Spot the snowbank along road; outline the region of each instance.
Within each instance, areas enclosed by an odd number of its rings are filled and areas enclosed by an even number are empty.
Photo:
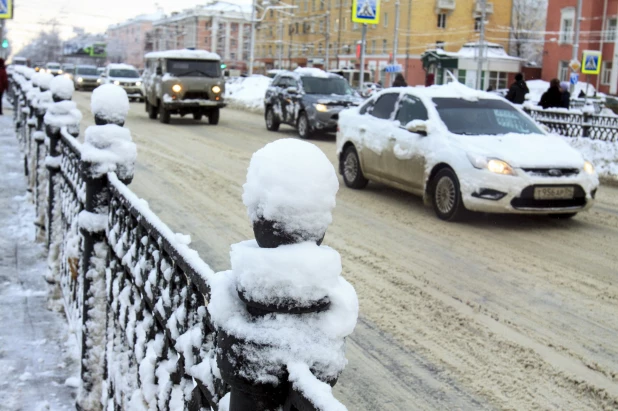
[[[334,392],[351,410],[484,409],[535,409],[580,410],[618,409],[618,188],[601,186],[594,209],[567,222],[540,217],[477,215],[460,224],[440,222],[418,197],[371,183],[363,192],[346,189],[341,181],[333,222],[324,241],[342,254],[345,277],[355,286],[360,301],[360,320],[348,343],[348,364]],[[142,104],[133,104],[127,122],[138,148],[137,167],[132,187],[173,230],[192,235],[193,245],[214,270],[229,269],[229,245],[254,237],[240,196],[251,154],[274,139],[296,136],[292,128],[273,133],[266,131],[262,116],[229,109],[223,111],[220,125],[213,126],[187,118],[173,118],[170,126],[148,119]],[[326,136],[312,141],[336,164],[334,136]],[[89,113],[89,94],[78,92],[74,98],[84,114],[83,128],[93,122]]]

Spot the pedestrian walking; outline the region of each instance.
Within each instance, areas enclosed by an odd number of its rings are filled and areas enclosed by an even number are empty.
[[[2,104],[2,100],[4,92],[8,89],[8,79],[6,71],[5,63],[4,59],[0,59],[0,115],[3,115]]]
[[[523,78],[523,74],[519,73],[515,77],[515,82],[511,85],[507,94],[506,99],[515,104],[523,104],[525,100],[525,95],[529,93],[529,90],[526,83]]]
[[[562,93],[560,89],[560,81],[557,79],[552,79],[550,83],[550,87],[542,96],[539,105],[545,109],[550,108],[558,108],[562,107]]]
[[[392,87],[407,87],[407,84],[402,74],[400,73],[399,72],[396,76],[394,81],[393,82]]]
[[[570,109],[570,101],[571,95],[569,91],[570,86],[568,82],[562,82],[560,83],[561,95],[561,107],[568,109]]]

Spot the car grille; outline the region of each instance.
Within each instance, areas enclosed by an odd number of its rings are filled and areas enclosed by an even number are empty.
[[[572,199],[546,200],[538,200],[534,198],[534,191],[535,187],[542,187],[540,186],[529,186],[522,190],[521,195],[515,198],[510,202],[514,209],[527,209],[531,208],[538,209],[566,208],[581,207],[586,206],[586,195],[584,189],[578,185],[560,185],[562,186],[574,188],[574,196]]]
[[[543,177],[566,177],[575,176],[579,174],[579,169],[575,168],[522,168],[525,172],[534,176]]]
[[[201,92],[191,91],[187,91],[189,92],[186,92],[183,98],[183,99],[188,100],[208,100],[209,98],[208,93],[203,91]]]
[[[120,85],[126,87],[135,87],[136,85],[136,83],[134,82],[121,82]]]

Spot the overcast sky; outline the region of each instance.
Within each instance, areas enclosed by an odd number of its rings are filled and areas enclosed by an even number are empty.
[[[55,18],[59,22],[63,38],[70,38],[74,27],[80,27],[91,33],[104,32],[109,25],[120,22],[137,15],[154,13],[159,6],[167,13],[192,7],[199,4],[206,4],[208,1],[188,0],[60,0],[55,1],[45,0],[14,0],[14,19],[7,21],[8,37],[12,44],[12,49],[14,53],[34,38],[39,31],[47,27],[45,23]],[[225,0],[236,3],[250,3],[251,0]]]

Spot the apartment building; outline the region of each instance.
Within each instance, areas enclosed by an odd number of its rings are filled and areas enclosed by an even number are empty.
[[[121,23],[113,25],[108,28],[106,33],[107,41],[107,50],[108,58],[111,62],[118,63],[122,62],[133,65],[138,68],[143,68],[143,58],[144,54],[152,50],[153,45],[149,35],[153,26],[153,22],[164,17],[164,13],[160,11],[156,13],[140,15]]]
[[[154,22],[151,36],[154,50],[161,50],[191,48],[201,49],[216,52],[221,56],[224,63],[231,69],[245,70],[250,55],[251,13],[251,6],[219,1],[174,13]]]
[[[258,15],[264,14],[264,20],[258,25],[255,55],[258,72],[276,68],[293,68],[297,66],[314,66],[328,69],[341,68],[359,68],[360,63],[357,51],[361,38],[361,25],[352,22],[352,0],[270,0],[259,4]],[[367,26],[365,69],[372,73],[375,81],[385,80],[384,68],[390,63],[395,62],[402,65],[406,80],[413,85],[425,84],[427,76],[421,57],[426,50],[438,48],[446,52],[458,52],[464,44],[478,40],[481,23],[480,2],[476,0],[381,0],[380,24]],[[513,0],[494,0],[487,3],[486,35],[488,41],[508,49]],[[394,55],[394,38],[398,37],[398,47]],[[395,28],[397,14],[399,18],[399,28]],[[283,6],[291,6],[294,8],[279,8]]]
[[[582,10],[580,23],[579,50],[575,59],[581,61],[583,50],[596,50],[602,52],[601,75],[591,75],[589,81],[599,91],[612,94],[618,94],[618,41],[617,31],[618,19],[618,0],[583,0],[582,5]],[[557,78],[563,81],[569,81],[571,71],[569,64],[573,55],[573,46],[576,42],[575,35],[575,28],[577,0],[549,0],[543,61],[542,78],[548,81],[553,78]],[[586,81],[586,75],[580,75],[580,81]]]

